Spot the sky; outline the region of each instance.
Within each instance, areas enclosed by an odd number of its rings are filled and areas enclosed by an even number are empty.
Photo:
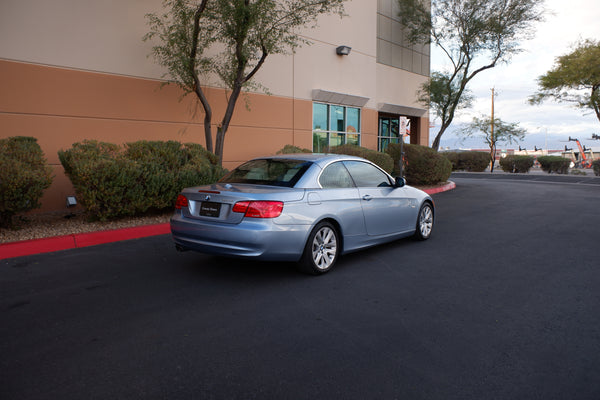
[[[566,145],[576,149],[576,143],[568,142],[569,136],[579,139],[582,145],[600,150],[600,140],[591,140],[593,133],[600,134],[600,123],[591,110],[585,111],[576,108],[566,103],[558,103],[548,100],[538,106],[530,106],[527,98],[537,91],[537,78],[553,68],[556,57],[569,53],[577,42],[583,39],[600,40],[600,4],[598,0],[545,0],[546,20],[537,24],[535,38],[521,43],[522,52],[513,57],[508,65],[501,65],[478,74],[468,86],[476,98],[472,108],[455,116],[453,124],[442,136],[440,148],[487,148],[483,138],[465,139],[455,133],[461,125],[471,122],[474,116],[491,116],[491,91],[493,87],[496,93],[494,108],[495,117],[505,122],[517,123],[528,132],[520,146],[532,151],[534,147],[561,150]],[[432,48],[431,70],[442,70],[445,63],[444,55]],[[430,129],[430,143],[439,130],[440,120],[433,120],[434,127]],[[499,148],[518,148],[520,145],[508,145],[502,144]]]

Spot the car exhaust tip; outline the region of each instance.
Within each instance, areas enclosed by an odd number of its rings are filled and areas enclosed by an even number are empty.
[[[177,251],[182,252],[188,251],[188,249],[178,244],[176,244],[175,247]]]

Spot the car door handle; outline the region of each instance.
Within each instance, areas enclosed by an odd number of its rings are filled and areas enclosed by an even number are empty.
[[[362,198],[363,200],[368,201],[372,200],[372,196],[370,195],[364,195]]]

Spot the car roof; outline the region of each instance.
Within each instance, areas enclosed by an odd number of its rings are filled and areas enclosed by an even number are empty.
[[[319,164],[325,164],[333,161],[344,160],[353,160],[368,161],[363,158],[354,156],[339,154],[311,153],[294,153],[292,154],[283,154],[279,155],[262,157],[258,157],[257,159],[292,159],[296,160],[307,161]]]

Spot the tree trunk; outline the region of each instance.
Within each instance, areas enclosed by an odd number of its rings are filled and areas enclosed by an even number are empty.
[[[600,85],[594,85],[592,89],[592,91],[590,99],[591,104],[594,111],[598,120],[600,121]]]
[[[212,135],[211,121],[212,119],[212,111],[210,106],[207,101],[205,106],[203,102],[205,114],[204,121],[205,141],[207,151],[213,152]]]
[[[490,172],[493,173],[495,162],[495,158],[496,148],[495,143],[494,143],[490,145],[490,155],[491,161]]]
[[[201,103],[205,112],[204,122],[205,140],[206,151],[213,152],[211,123],[212,117],[212,109],[201,87],[200,81],[196,71],[196,63],[197,49],[200,30],[200,20],[207,6],[208,0],[202,0],[202,2],[198,7],[194,15],[194,25],[193,29],[191,51],[189,55],[189,67],[188,71],[189,75],[194,81],[194,92]]]
[[[443,123],[445,122],[443,122],[441,127],[433,142],[431,147],[438,152],[441,139],[441,138],[443,134],[450,124],[449,122]]]
[[[217,131],[217,135],[215,145],[215,153],[219,159],[219,165],[222,165],[223,155],[224,148],[225,136],[228,130],[229,125],[233,115],[237,101],[241,92],[241,85],[236,84],[232,92],[228,102],[226,111],[223,118],[221,125]]]

